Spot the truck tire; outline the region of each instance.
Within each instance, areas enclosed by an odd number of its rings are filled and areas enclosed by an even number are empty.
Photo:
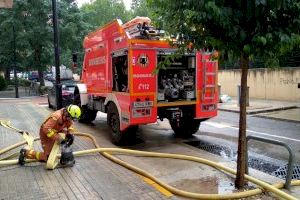
[[[110,103],[108,107],[107,114],[107,123],[111,130],[111,134],[112,142],[117,145],[124,143],[124,139],[125,135],[121,130],[120,132],[120,123],[118,110],[115,104],[114,103]]]
[[[111,134],[112,142],[117,145],[121,145],[126,144],[130,141],[134,141],[136,137],[136,133],[138,129],[138,125],[134,125],[129,127],[125,130],[124,131],[120,131],[120,123],[118,110],[115,104],[114,103],[110,103],[108,107],[107,114],[107,123],[108,125],[111,129]]]
[[[177,126],[177,121],[175,120],[169,120],[170,125],[173,130],[175,134],[175,136],[179,137],[183,137],[187,138],[190,137],[198,131],[201,123],[201,120],[186,118],[181,118],[179,124],[179,126]]]
[[[95,120],[95,119],[97,115],[97,110],[93,110],[89,109],[86,105],[81,106],[81,102],[80,98],[79,91],[78,87],[76,87],[74,93],[74,95],[73,104],[79,106],[81,108],[81,112],[82,112],[81,116],[79,120],[79,122],[84,123],[90,123]]]
[[[97,115],[97,110],[92,110],[88,108],[88,107],[84,105],[84,106],[81,107],[81,112],[82,112],[81,116],[79,120],[79,122],[84,123],[91,123],[94,119],[95,121],[95,119]]]

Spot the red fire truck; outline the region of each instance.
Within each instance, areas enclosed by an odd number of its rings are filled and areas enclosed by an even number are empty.
[[[151,20],[146,17],[137,17],[123,25],[121,20],[116,20],[89,34],[85,38],[83,43],[85,52],[81,81],[77,86],[74,94],[76,103],[81,106],[83,114],[81,121],[87,123],[94,120],[98,111],[107,113],[107,123],[111,129],[113,142],[119,144],[135,135],[138,125],[151,123],[167,118],[175,134],[181,136],[190,136],[198,131],[201,122],[217,115],[218,92],[217,77],[218,63],[210,58],[212,54],[200,51],[185,53],[174,59],[164,68],[155,73],[158,65],[177,50],[162,36],[163,32],[151,26]]]

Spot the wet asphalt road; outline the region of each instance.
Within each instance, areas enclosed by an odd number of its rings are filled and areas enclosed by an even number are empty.
[[[265,138],[281,141],[287,144],[291,147],[294,152],[295,156],[295,163],[299,165],[300,161],[300,123],[284,121],[269,119],[261,118],[249,115],[251,116],[247,116],[247,135],[252,135]],[[228,146],[235,150],[237,148],[237,144],[239,121],[239,114],[237,113],[219,111],[218,116],[205,122],[201,124],[200,130],[197,134],[201,139],[201,135],[203,140],[222,145],[224,146],[224,142]],[[277,159],[286,163],[289,155],[287,150],[283,147],[276,145],[264,143],[258,141],[250,140],[249,143],[249,151],[254,152],[267,158],[272,158]]]

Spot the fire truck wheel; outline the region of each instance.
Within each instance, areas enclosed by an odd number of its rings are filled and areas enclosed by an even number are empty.
[[[129,127],[125,130],[126,132],[126,142],[128,139],[128,142],[132,142],[136,141],[137,132],[139,127],[138,125],[133,125]]]
[[[182,118],[179,123],[179,125],[178,127],[177,121],[173,120],[171,121],[169,120],[171,128],[172,128],[175,134],[175,136],[180,137],[186,137],[184,138],[190,137],[198,131],[200,126],[201,122],[200,120],[186,118]]]
[[[97,110],[91,110],[88,108],[86,107],[88,106],[82,106],[81,108],[82,114],[80,119],[79,122],[84,123],[90,123],[94,120],[95,120],[97,114]]]
[[[117,145],[119,145],[123,143],[124,142],[125,132],[124,133],[120,131],[120,125],[119,114],[117,108],[114,103],[110,103],[108,107],[107,116],[107,122],[109,126],[111,129],[112,142]]]

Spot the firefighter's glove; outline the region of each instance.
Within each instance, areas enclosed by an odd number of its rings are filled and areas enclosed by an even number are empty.
[[[58,143],[61,144],[65,143],[66,138],[65,137],[63,133],[59,133],[56,140],[57,140]]]
[[[70,146],[73,144],[74,140],[74,135],[69,133],[67,134],[66,135],[66,143],[69,147]]]

